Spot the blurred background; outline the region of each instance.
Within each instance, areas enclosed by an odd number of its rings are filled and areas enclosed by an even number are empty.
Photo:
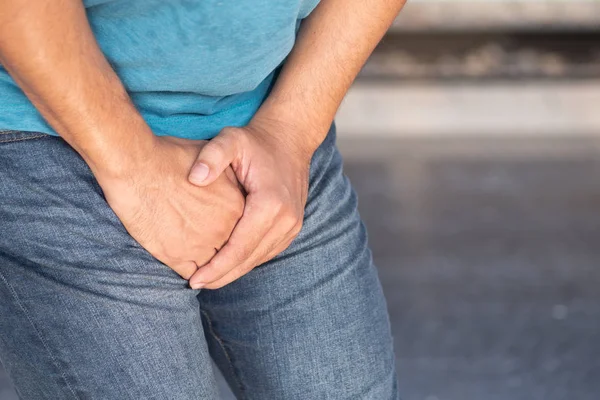
[[[345,167],[360,197],[360,210],[370,232],[370,242],[388,301],[397,355],[398,370],[403,400],[600,400],[600,0],[574,0],[411,0],[369,61],[341,107],[337,120],[340,147],[345,157]],[[5,374],[0,372],[0,400],[16,400]],[[223,399],[233,399],[223,383]]]
[[[359,194],[360,210],[370,232],[370,241],[386,294],[391,315],[402,395],[405,400],[600,400],[600,1],[555,0],[551,1],[512,1],[410,0],[352,89],[338,115],[339,145],[345,156],[346,170]]]

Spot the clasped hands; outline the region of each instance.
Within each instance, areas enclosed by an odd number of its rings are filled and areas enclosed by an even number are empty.
[[[143,164],[130,169],[126,178],[105,181],[101,184],[107,201],[134,239],[155,257],[187,280],[192,288],[216,289],[222,287],[244,275],[257,266],[271,259],[288,247],[301,230],[308,189],[309,164],[314,150],[309,150],[286,139],[286,132],[281,131],[281,127],[251,122],[248,126],[241,128],[226,128],[210,141],[195,141],[170,137],[154,137],[153,152]]]

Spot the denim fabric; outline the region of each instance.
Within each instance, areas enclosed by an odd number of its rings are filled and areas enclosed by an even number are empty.
[[[144,250],[127,232],[105,201],[102,192],[84,161],[61,138],[32,132],[0,131],[0,357],[22,399],[177,399],[218,399],[218,394],[209,357],[213,357],[239,399],[274,400],[360,399],[391,400],[399,399],[389,322],[385,301],[367,243],[366,232],[357,212],[357,198],[342,170],[342,159],[335,145],[334,128],[313,157],[305,222],[300,235],[284,253],[221,290],[191,290],[183,279]]]

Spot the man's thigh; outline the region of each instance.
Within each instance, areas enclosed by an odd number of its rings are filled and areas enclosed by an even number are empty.
[[[187,288],[187,282],[151,256],[132,239],[104,200],[100,189],[83,160],[62,139],[31,133],[0,132],[0,357],[21,397],[25,399],[180,399],[213,398],[217,396],[195,291]]]
[[[398,398],[391,334],[385,301],[367,243],[366,232],[358,214],[356,196],[342,170],[341,158],[335,146],[335,133],[333,130],[314,156],[311,166],[310,190],[302,232],[287,250],[272,261],[257,268],[237,281],[219,290],[202,290],[199,296],[211,353],[239,399],[293,400],[298,399],[357,399],[394,400]]]

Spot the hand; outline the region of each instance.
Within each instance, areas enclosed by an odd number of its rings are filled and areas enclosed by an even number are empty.
[[[128,176],[116,178],[96,174],[107,201],[133,238],[156,258],[171,268],[185,279],[189,279],[199,266],[209,261],[227,240],[242,214],[244,206],[244,198],[234,174],[230,168],[215,179],[211,185],[200,188],[191,184],[187,178],[189,171],[205,142],[166,137],[156,137],[152,152],[143,165],[138,165],[127,169]]]
[[[271,259],[288,247],[301,230],[308,189],[309,166],[313,151],[308,150],[290,140],[290,128],[271,122],[258,122],[254,120],[244,128],[226,128],[203,148],[196,163],[190,173],[190,181],[199,186],[211,185],[230,164],[247,194],[244,212],[227,243],[210,262],[200,268],[190,280],[190,285],[194,288],[216,289],[224,286],[244,275],[257,266]]]

